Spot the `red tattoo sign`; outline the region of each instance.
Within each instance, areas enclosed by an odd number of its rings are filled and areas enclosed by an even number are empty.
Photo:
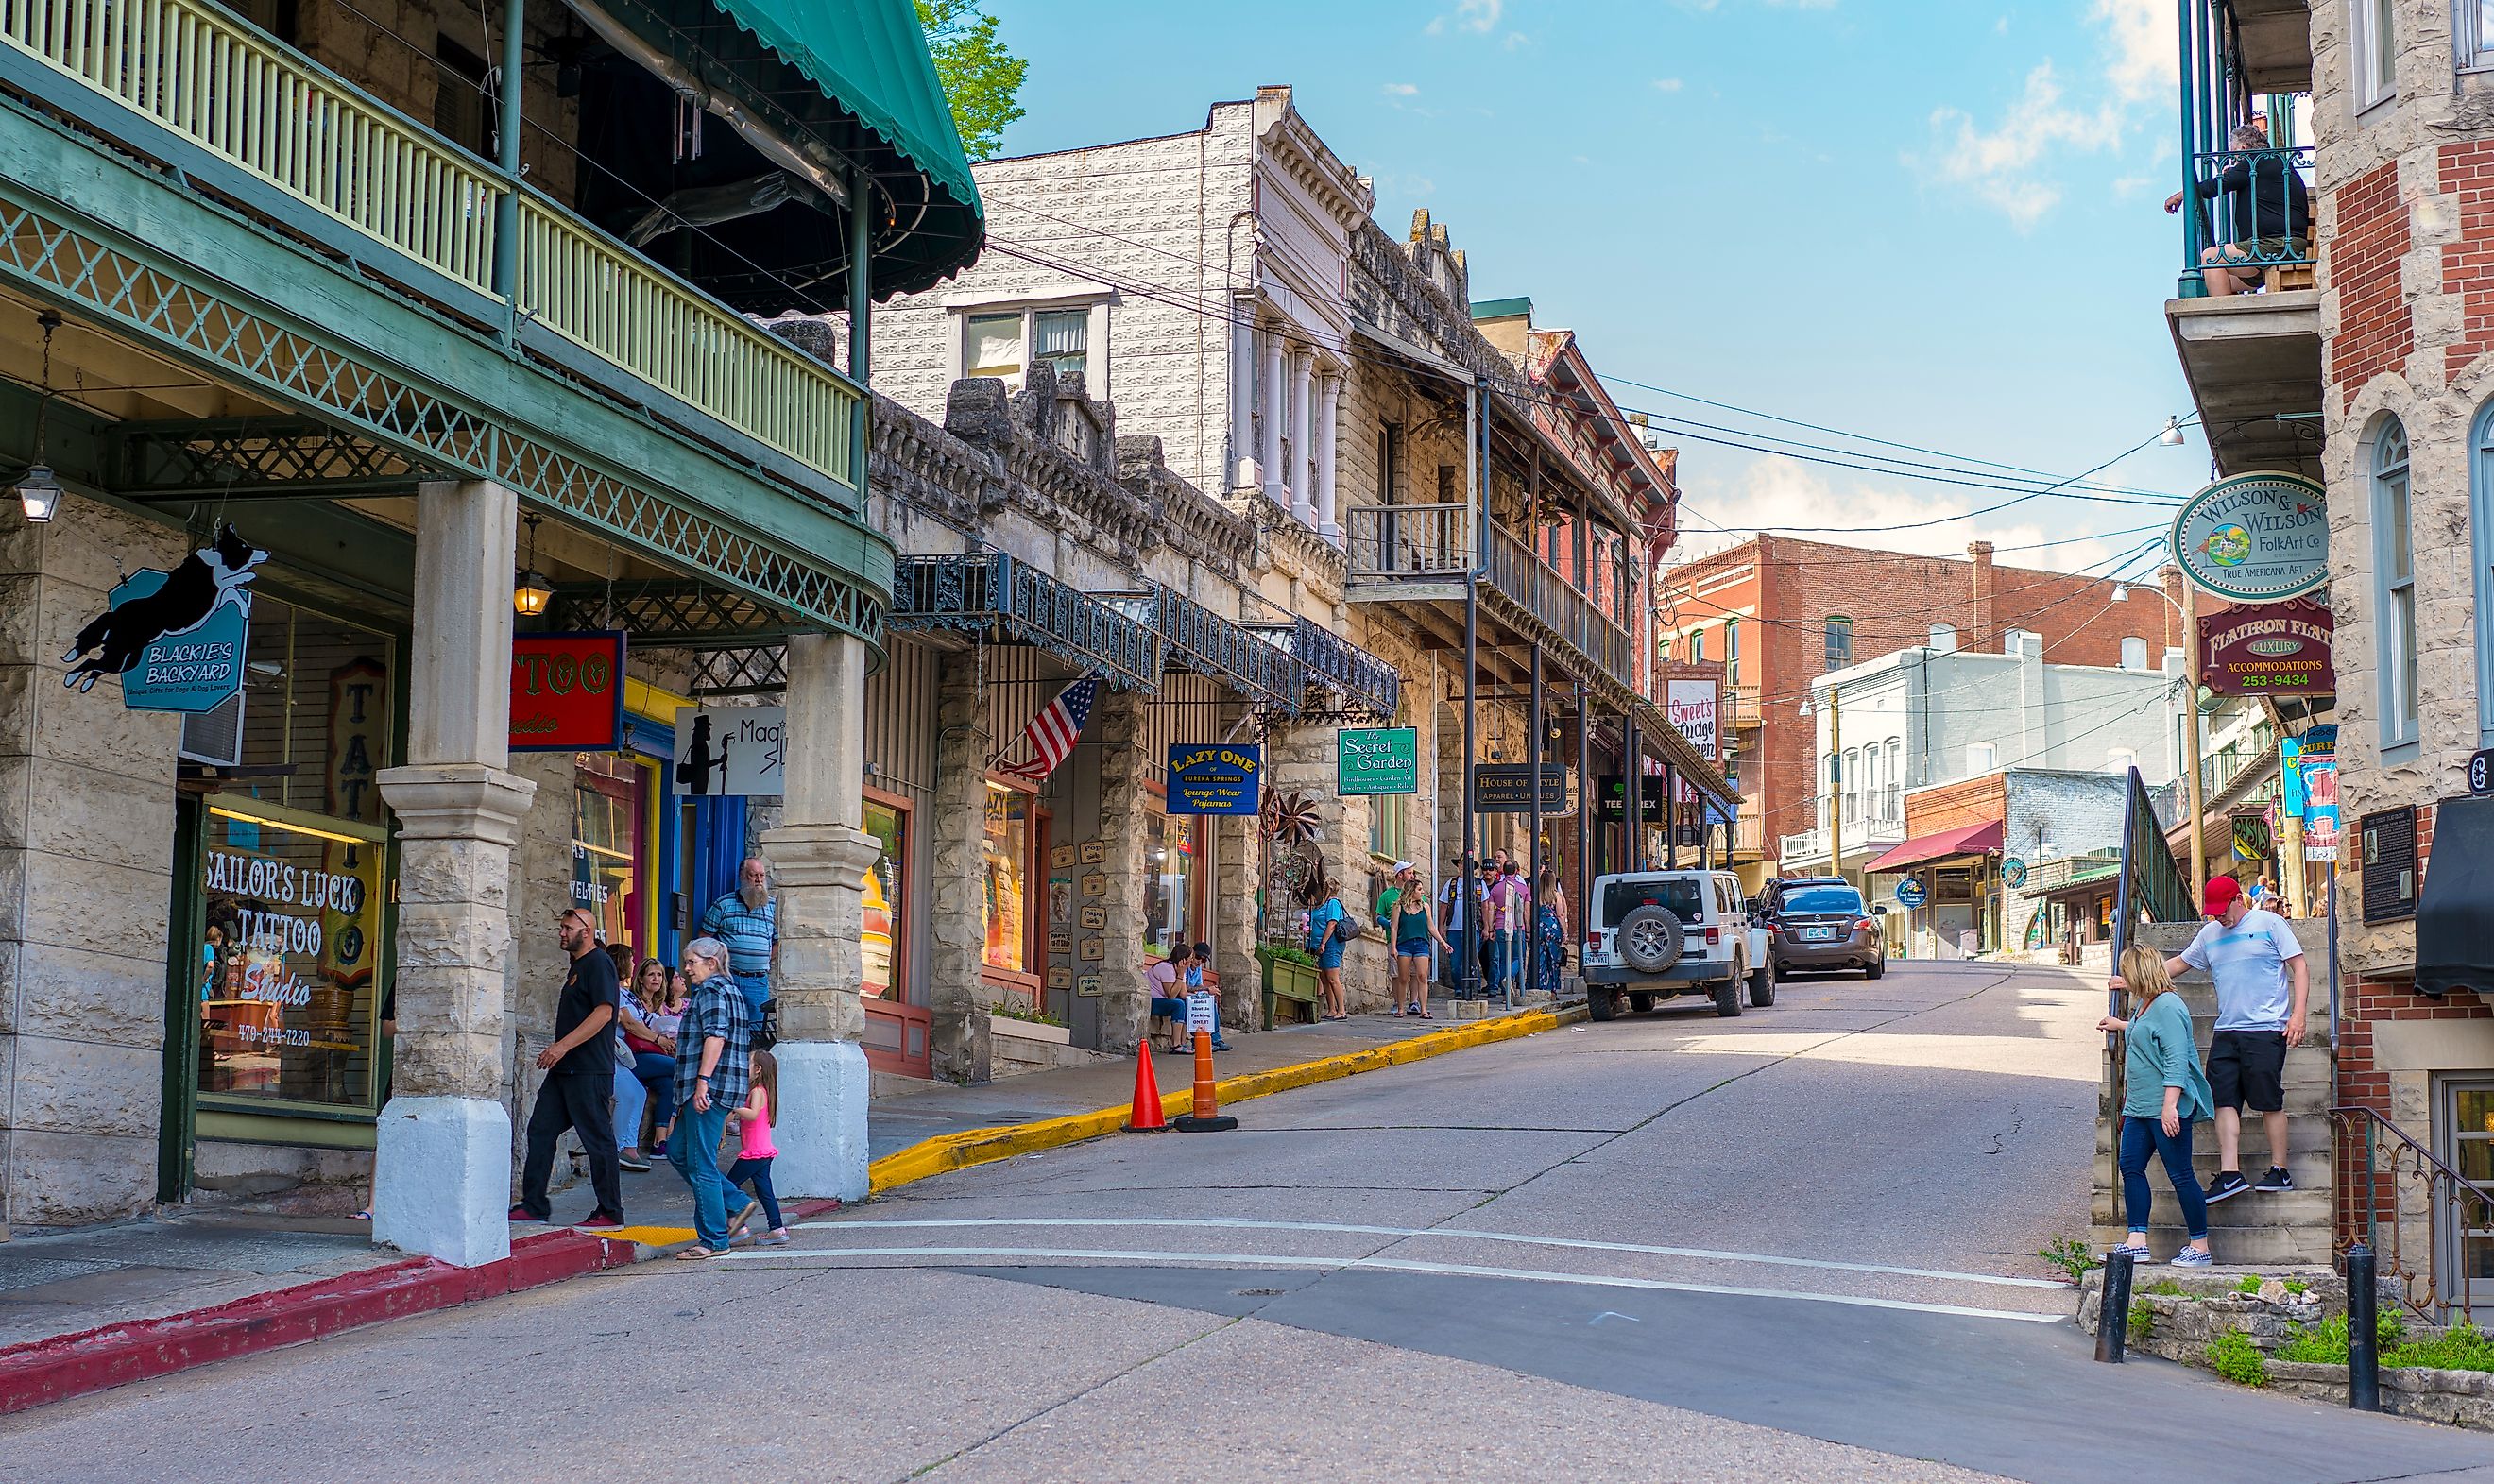
[[[624,742],[624,659],[626,637],[623,630],[518,635],[514,638],[510,690],[509,746],[513,750],[620,750]]]
[[[2237,608],[2198,619],[2200,681],[2216,695],[2278,697],[2331,694],[2333,687],[2331,667],[2332,615],[2327,605],[2305,597]]]

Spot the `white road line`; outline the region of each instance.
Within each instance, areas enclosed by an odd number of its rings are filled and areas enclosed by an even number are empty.
[[[1406,1238],[1443,1237],[1575,1250],[1613,1252],[1971,1283],[2000,1287],[2061,1289],[2068,1286],[2058,1281],[1765,1255],[1529,1235],[1460,1228],[1417,1228],[1348,1224],[1232,1219],[1116,1218],[976,1218],[806,1222],[800,1229],[844,1230],[969,1227],[1170,1227],[1195,1229],[1244,1229],[1328,1232]]]
[[[1841,1294],[1384,1258],[1343,1258],[1279,1255],[1036,1248],[937,1247],[741,1251],[722,1255],[728,1260],[836,1266],[857,1257],[1022,1259],[1063,1259],[1116,1264],[1146,1262],[1195,1266],[1312,1268],[1335,1271],[1369,1270],[1501,1279],[1645,1290],[1789,1300],[1963,1317],[2044,1323],[2064,1323],[2060,1316]],[[946,1267],[952,1263],[924,1262],[881,1265]]]

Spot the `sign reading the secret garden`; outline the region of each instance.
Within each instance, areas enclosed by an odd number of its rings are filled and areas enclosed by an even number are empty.
[[[2325,493],[2321,484],[2297,474],[2270,471],[2235,475],[2208,485],[2180,509],[2170,537],[2175,560],[2194,585],[2231,602],[2260,605],[2301,596],[2326,583],[2328,548]]]
[[[1337,732],[1337,793],[1343,796],[1411,795],[1418,793],[1417,733],[1415,728],[1344,728]]]

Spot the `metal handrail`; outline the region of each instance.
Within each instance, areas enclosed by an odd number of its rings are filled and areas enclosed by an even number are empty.
[[[2216,264],[2260,270],[2315,263],[2310,182],[2312,149],[2301,147],[2194,152],[2190,175],[2193,197],[2186,197],[2181,209],[2186,275]],[[2296,196],[2305,203],[2301,233],[2290,232],[2264,236],[2257,229],[2264,212],[2292,212]],[[2206,257],[2212,249],[2219,255],[2213,261]]]
[[[1594,602],[1506,530],[1493,527],[1487,574],[1490,585],[1553,629],[1566,642],[1625,683],[1633,683],[1627,632],[1608,618]]]
[[[1419,504],[1357,504],[1344,508],[1345,544],[1350,575],[1356,577],[1461,577],[1473,571],[1475,553],[1473,530],[1476,508],[1468,502]]]
[[[2473,1321],[2459,1246],[2470,1227],[2494,1227],[2494,1195],[2471,1181],[2379,1111],[2364,1105],[2332,1106],[2334,1181],[2340,1211],[2354,1209],[2355,1223],[2385,1272],[2402,1279],[2404,1302],[2423,1318],[2444,1323],[2452,1311]],[[2411,1218],[2409,1196],[2420,1185],[2425,1257],[2421,1264],[2411,1259],[2406,1234]],[[2444,1293],[2439,1279],[2446,1270],[2455,1275],[2454,1294]],[[2348,1178],[2358,1148],[2361,1155],[2361,1184]]]

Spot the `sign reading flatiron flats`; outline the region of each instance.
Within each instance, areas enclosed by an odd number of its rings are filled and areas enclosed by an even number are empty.
[[[2175,558],[2189,580],[2204,591],[2237,604],[2265,604],[2300,596],[2325,585],[2329,548],[2325,493],[2320,483],[2291,472],[2266,471],[2231,476],[2208,485],[2182,506],[2170,537]]]

